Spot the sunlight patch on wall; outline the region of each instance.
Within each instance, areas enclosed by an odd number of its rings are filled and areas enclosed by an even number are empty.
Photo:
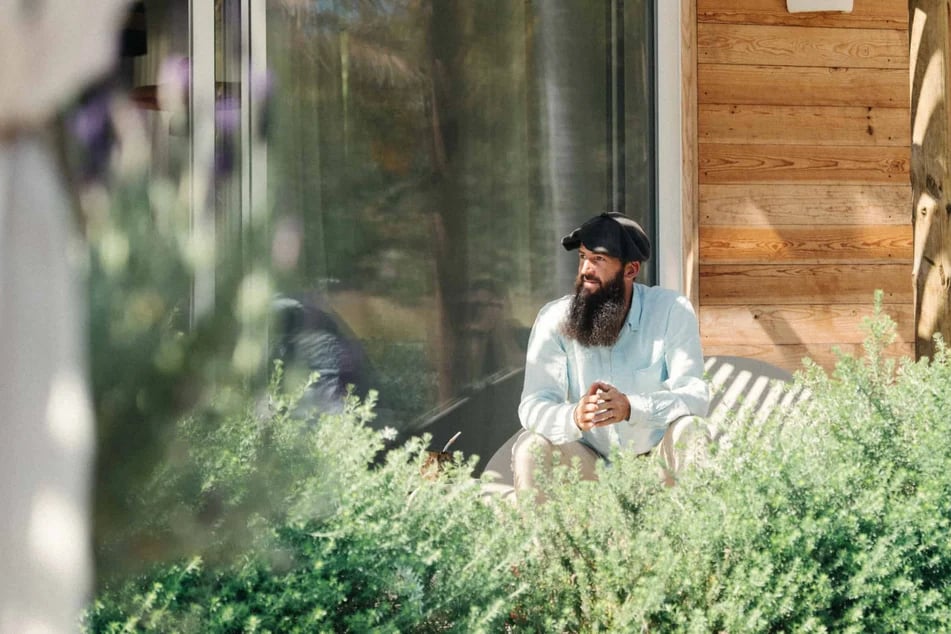
[[[919,96],[915,118],[913,125],[912,144],[922,147],[933,115],[943,98],[945,79],[945,72],[944,61],[940,50],[936,50],[932,55],[921,83],[922,89]]]

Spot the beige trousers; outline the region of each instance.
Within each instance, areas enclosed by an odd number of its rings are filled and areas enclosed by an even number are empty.
[[[536,490],[536,474],[541,469],[550,472],[553,466],[555,451],[560,454],[560,464],[572,464],[577,457],[582,480],[597,480],[596,465],[600,458],[599,454],[581,442],[576,441],[560,445],[556,445],[541,435],[531,431],[522,431],[512,448],[512,468],[515,490],[520,491],[535,490],[537,502],[544,502],[545,496]]]
[[[597,480],[596,465],[601,456],[588,446],[577,441],[557,446],[536,432],[522,431],[512,449],[512,472],[515,491],[535,490],[536,474],[539,469],[551,471],[555,452],[560,452],[560,464],[572,464],[577,457],[582,480]],[[704,420],[695,416],[685,416],[670,424],[660,444],[652,450],[651,454],[657,457],[661,481],[670,486],[674,485],[678,475],[686,465],[700,459],[710,441],[710,433]],[[544,496],[536,492],[536,500],[544,501]]]

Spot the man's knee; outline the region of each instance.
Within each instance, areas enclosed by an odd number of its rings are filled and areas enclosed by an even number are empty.
[[[550,472],[554,463],[570,466],[579,469],[581,478],[585,480],[598,480],[597,465],[599,457],[592,449],[577,441],[557,446],[541,435],[525,430],[514,443],[512,457],[512,466],[515,488],[521,490],[534,487],[538,472]]]
[[[554,444],[543,436],[537,433],[527,430],[522,432],[513,446],[512,452],[513,464],[529,464],[534,462],[537,457],[550,458],[554,450]]]
[[[708,425],[704,419],[696,416],[685,416],[671,423],[667,429],[659,448],[663,464],[664,480],[668,485],[673,484],[681,471],[688,465],[697,461],[703,454],[707,448],[710,441],[710,433]]]
[[[521,433],[512,448],[512,468],[514,484],[517,491],[535,487],[535,472],[540,468],[548,468],[551,463],[555,446],[545,437],[534,432],[525,430]]]

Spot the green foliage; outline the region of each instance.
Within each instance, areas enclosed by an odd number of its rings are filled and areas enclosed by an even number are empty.
[[[89,609],[86,631],[461,631],[846,632],[945,631],[951,619],[951,543],[949,536],[951,480],[951,359],[940,341],[934,360],[892,362],[882,355],[894,326],[880,311],[867,324],[869,339],[864,359],[842,357],[831,377],[811,363],[797,379],[797,389],[808,389],[808,398],[760,423],[735,420],[728,431],[730,441],[683,473],[672,489],[660,484],[657,460],[617,454],[596,483],[578,481],[576,473],[560,466],[543,485],[550,498],[544,506],[485,499],[460,458],[433,482],[420,475],[426,442],[417,440],[378,458],[384,440],[359,422],[369,416],[371,403],[349,402],[344,414],[323,417],[313,426],[289,416],[286,404],[272,409],[266,418],[238,417],[206,427],[193,420],[182,423],[183,447],[201,466],[191,492],[199,509],[212,490],[223,500],[222,518],[243,505],[257,485],[272,495],[258,515],[242,514],[252,537],[232,541],[231,558],[203,556],[202,563],[186,557],[135,580],[118,583]],[[230,538],[223,522],[215,538],[220,545]],[[264,452],[282,456],[280,460],[252,460]]]
[[[128,503],[128,491],[140,488],[163,456],[164,448],[177,420],[195,407],[205,407],[218,387],[245,381],[261,368],[265,350],[263,325],[270,296],[268,277],[261,264],[261,248],[251,245],[245,250],[217,248],[213,237],[194,229],[188,208],[170,180],[151,179],[143,172],[128,173],[107,192],[93,187],[84,194],[89,250],[89,335],[90,373],[98,433],[95,512],[97,574],[109,576],[143,557],[137,544],[120,544],[127,518],[135,515]],[[216,291],[213,306],[196,307],[192,291],[197,275],[213,275]]]
[[[423,476],[428,438],[416,439],[379,457],[391,430],[373,431],[364,424],[372,417],[373,395],[364,403],[351,396],[342,412],[307,418],[294,416],[300,392],[289,395],[278,392],[278,375],[265,403],[247,402],[230,393],[217,400],[213,406],[180,422],[167,459],[137,500],[137,515],[149,519],[133,529],[139,539],[166,539],[173,533],[188,564],[157,564],[149,573],[131,580],[115,579],[89,610],[84,624],[88,632],[144,631],[230,632],[235,631],[399,631],[488,630],[504,620],[502,609],[517,586],[513,577],[498,571],[511,568],[519,534],[492,530],[499,520],[515,511],[491,506],[479,498],[477,483],[468,477],[472,466],[458,456],[434,481]]]

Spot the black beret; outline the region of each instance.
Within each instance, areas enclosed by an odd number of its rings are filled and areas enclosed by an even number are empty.
[[[562,244],[566,250],[574,250],[583,245],[589,250],[619,258],[624,262],[635,261],[643,262],[649,259],[651,254],[651,244],[647,235],[639,224],[624,214],[617,212],[606,212],[592,218],[563,238]]]

